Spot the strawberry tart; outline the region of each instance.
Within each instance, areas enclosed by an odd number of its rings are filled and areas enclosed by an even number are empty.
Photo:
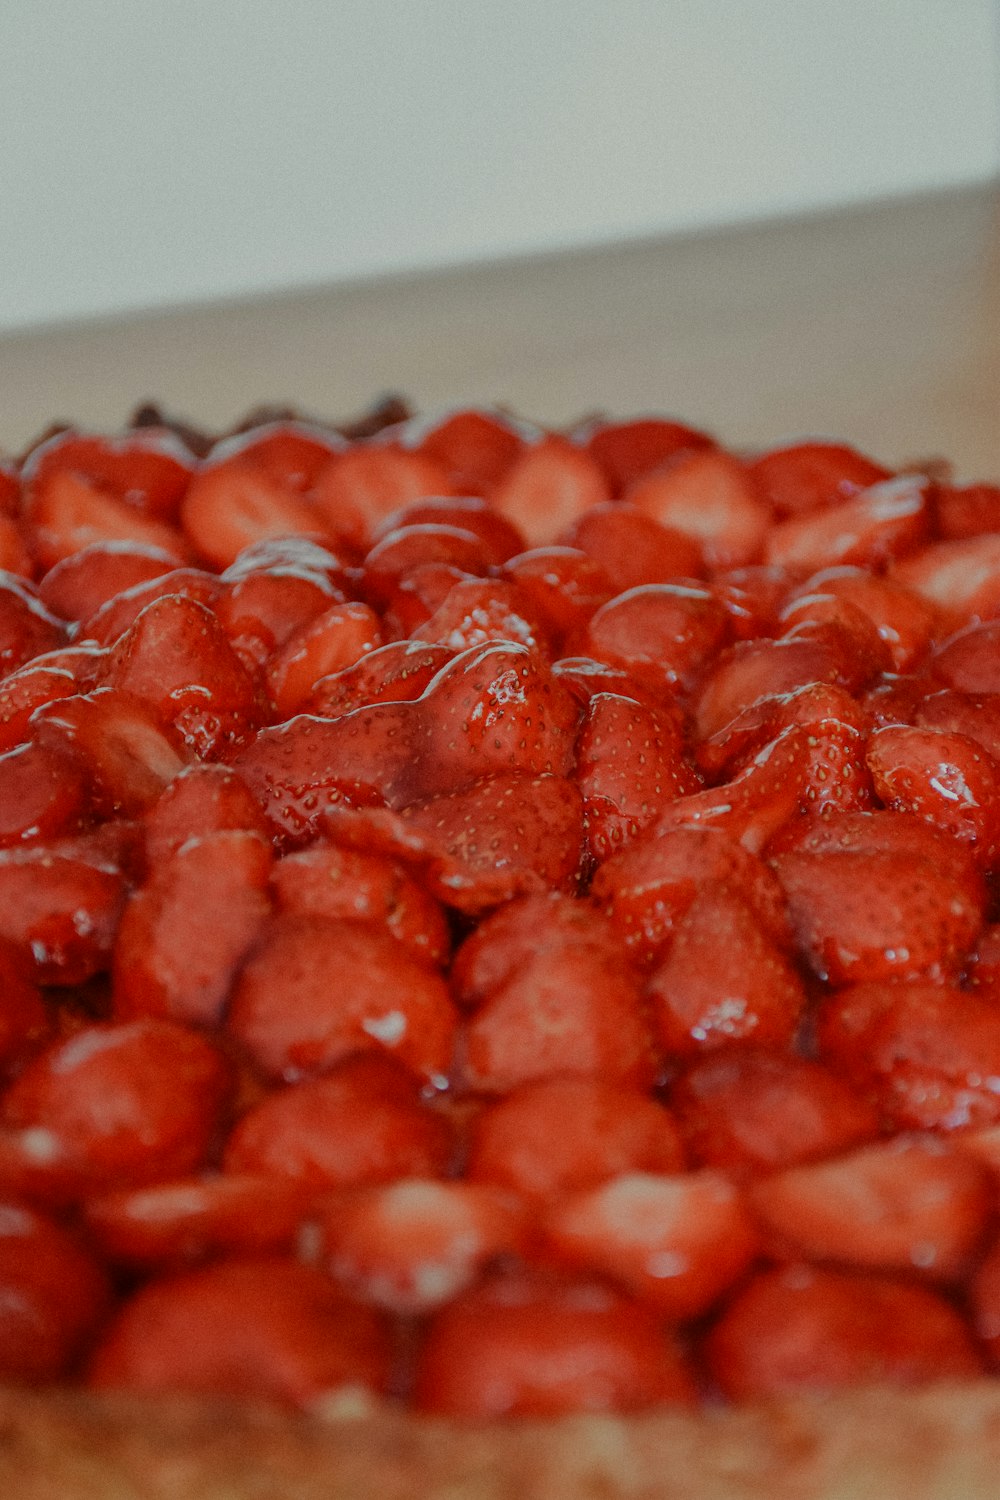
[[[560,433],[481,409],[419,419],[393,401],[346,429],[272,409],[215,438],[145,409],[115,437],[56,428],[0,475],[0,1492],[20,1499],[619,1500],[992,1497],[1000,1458],[1000,535],[1000,486],[958,483],[939,461],[896,471],[842,443],[815,439],[744,454],[672,419],[592,420]]]

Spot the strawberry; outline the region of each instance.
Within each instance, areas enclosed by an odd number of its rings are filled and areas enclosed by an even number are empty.
[[[737,1190],[722,1174],[706,1170],[680,1175],[629,1173],[569,1195],[551,1206],[543,1219],[544,1240],[554,1255],[572,1267],[606,1275],[671,1319],[684,1319],[704,1314],[750,1265],[757,1251],[757,1237]]]
[[[497,1184],[534,1200],[550,1200],[629,1172],[674,1173],[683,1169],[683,1155],[677,1130],[670,1112],[655,1100],[597,1077],[552,1077],[523,1085],[480,1112],[472,1122],[467,1174],[471,1181]]]
[[[681,451],[663,465],[633,482],[624,493],[624,499],[665,527],[691,537],[700,545],[709,568],[739,567],[760,560],[769,523],[768,507],[758,481],[738,459],[721,451],[710,449],[698,451]]]
[[[211,603],[217,618],[238,657],[252,673],[264,667],[269,657],[292,637],[331,607],[344,601],[343,591],[322,572],[290,566],[283,568],[251,570],[241,576],[224,581],[221,593]]]
[[[277,1257],[262,1257],[225,1261],[157,1281],[132,1294],[102,1337],[89,1364],[88,1383],[97,1389],[122,1387],[145,1393],[171,1391],[217,1393],[305,1408],[345,1387],[382,1391],[389,1381],[389,1338],[379,1313],[348,1302],[328,1278],[316,1268]]]
[[[489,492],[520,455],[527,439],[536,435],[534,429],[498,410],[469,408],[448,411],[408,422],[399,432],[399,440],[405,449],[414,451],[442,465],[460,494],[482,495]]]
[[[273,918],[235,984],[227,1025],[269,1077],[295,1079],[322,1072],[354,1052],[387,1050],[428,1081],[442,1083],[450,1068],[457,1019],[445,985],[438,973],[413,957],[397,940],[381,928],[329,918],[288,913]]]
[[[169,596],[178,596],[213,608],[219,596],[220,587],[218,579],[212,574],[198,568],[175,568],[112,596],[91,615],[80,622],[79,638],[109,647],[114,645],[135,623],[142,612],[149,604]]]
[[[572,435],[600,465],[615,496],[619,496],[634,482],[650,472],[658,469],[677,454],[692,450],[715,448],[714,440],[707,434],[675,421],[658,417],[640,417],[620,422],[611,422],[601,419],[587,423]]]
[[[535,547],[510,559],[499,570],[501,577],[512,583],[531,603],[534,616],[540,620],[550,639],[558,642],[576,638],[585,628],[596,609],[609,600],[616,591],[600,562],[581,550],[570,546]]]
[[[611,950],[610,961],[622,959],[611,925],[587,902],[556,893],[517,898],[500,907],[480,922],[456,953],[451,972],[453,990],[460,1005],[473,1009],[515,977],[522,967],[540,957],[568,946]]]
[[[0,1377],[11,1383],[54,1381],[65,1376],[104,1315],[111,1298],[106,1276],[95,1259],[64,1228],[34,1209],[9,1201],[0,1203]]]
[[[131,816],[151,805],[167,785],[190,763],[193,754],[171,727],[162,725],[155,711],[140,700],[111,688],[100,688],[92,693],[71,696],[36,709],[29,724],[49,754],[60,757],[60,774],[65,788],[68,779],[63,765],[70,754],[91,782],[91,793],[98,812],[105,816],[121,813]]]
[[[59,835],[76,829],[80,824],[87,804],[87,785],[83,772],[65,750],[32,740],[0,754],[0,849]]]
[[[85,475],[66,467],[32,479],[26,489],[25,516],[31,529],[33,551],[40,567],[45,570],[92,544],[127,540],[163,551],[181,563],[189,556],[187,542],[181,531],[174,525],[144,514]]]
[[[300,709],[308,699],[318,680],[354,665],[361,657],[382,644],[378,618],[368,606],[360,603],[343,603],[334,605],[294,632],[269,660],[266,673],[267,688],[280,716],[286,718]]]
[[[694,1400],[694,1386],[677,1347],[665,1336],[658,1317],[599,1283],[516,1271],[498,1272],[442,1309],[432,1318],[417,1360],[415,1403],[419,1410],[461,1418],[493,1419],[505,1416],[552,1417],[578,1411],[631,1410],[665,1403],[687,1405]]]
[[[506,579],[462,579],[454,582],[430,616],[410,631],[412,637],[459,652],[491,642],[516,642],[543,655],[550,654],[549,633],[541,613],[528,593]]]
[[[787,692],[761,698],[750,704],[695,748],[697,764],[711,779],[724,779],[726,774],[732,776],[764,747],[794,724],[813,728],[813,738],[827,736],[839,737],[858,751],[861,774],[870,783],[863,755],[869,717],[850,693],[834,684],[810,683]]]
[[[807,440],[766,451],[750,461],[749,468],[762,488],[776,515],[782,517],[834,507],[876,484],[890,478],[890,471],[850,447],[826,441]]]
[[[563,657],[551,665],[553,674],[583,708],[599,693],[610,693],[630,699],[653,708],[659,714],[665,714],[679,733],[683,730],[684,717],[675,694],[665,684],[657,688],[641,683],[620,667],[614,667],[585,656]]]
[[[611,498],[607,483],[597,463],[583,450],[558,435],[548,435],[524,449],[491,490],[491,501],[496,510],[518,528],[530,547],[544,546],[553,542],[574,521],[593,506]]]
[[[145,886],[133,896],[125,911],[116,942],[113,977],[114,1013],[122,1019],[144,1016],[164,1016],[203,1025],[218,1023],[239,965],[251,947],[272,909],[266,891],[272,857],[270,847],[257,833],[229,829],[193,838],[158,862]]]
[[[49,1015],[38,987],[29,976],[29,965],[15,943],[7,938],[0,938],[0,1066],[6,1068],[15,1064],[47,1037],[50,1027]],[[2,892],[2,874],[0,874],[0,892]]]
[[[587,655],[620,668],[653,688],[690,686],[725,641],[727,631],[725,611],[709,589],[693,583],[649,585],[628,590],[597,610],[591,619],[582,647]]]
[[[428,562],[444,562],[469,575],[486,575],[494,557],[482,539],[474,531],[463,528],[457,521],[453,524],[438,522],[410,522],[408,511],[404,511],[404,523],[381,536],[363,558],[361,586],[364,597],[376,607],[388,605],[392,600],[399,583],[412,569]]]
[[[219,576],[223,585],[246,580],[261,574],[274,579],[298,578],[325,584],[336,589],[344,582],[346,565],[340,553],[332,551],[330,544],[306,533],[262,537],[242,548]]]
[[[344,440],[330,428],[311,422],[279,420],[254,424],[217,444],[211,449],[210,460],[214,464],[238,455],[283,489],[300,494],[308,493],[333,456],[345,448]]]
[[[0,570],[10,575],[29,579],[35,576],[37,569],[29,548],[26,526],[18,519],[5,513],[0,507]]]
[[[600,565],[610,582],[612,593],[618,593],[642,585],[662,583],[679,578],[701,578],[706,570],[701,548],[696,539],[659,522],[632,504],[622,501],[600,503],[582,514],[561,536],[562,544],[584,551]]]
[[[878,796],[888,808],[917,814],[949,836],[964,844],[983,867],[991,869],[1000,853],[1000,770],[980,744],[964,735],[937,729],[896,725],[877,730],[869,740],[867,757]]]
[[[184,532],[193,550],[213,567],[221,569],[230,565],[242,550],[255,542],[297,534],[324,539],[331,529],[324,515],[316,506],[270,475],[249,457],[238,454],[223,461],[212,463],[195,474],[182,504],[181,516]]]
[[[428,562],[415,566],[399,581],[392,598],[382,613],[383,634],[390,639],[397,640],[409,637],[419,638],[422,629],[444,603],[452,589],[459,583],[479,584],[480,580],[471,577],[452,565],[444,562]],[[467,621],[469,629],[475,628],[475,621]]]
[[[858,692],[893,668],[892,653],[869,614],[848,599],[831,592],[818,592],[787,601],[779,616],[779,622],[784,628],[783,638],[790,641],[807,640],[826,646],[837,669],[837,681],[851,692]]]
[[[1000,534],[990,533],[971,537],[932,542],[896,563],[889,576],[935,608],[956,626],[975,615],[990,616],[1000,607]]]
[[[700,1051],[749,1042],[778,1047],[792,1042],[806,1001],[802,985],[789,961],[763,930],[759,920],[737,893],[722,884],[700,890],[677,924],[667,957],[655,968],[647,984],[653,1030],[667,1058],[691,1056]]]
[[[24,464],[22,476],[33,499],[52,475],[64,473],[88,482],[108,498],[117,500],[130,510],[167,521],[176,521],[181,500],[190,482],[192,463],[190,450],[168,431],[131,431],[117,438],[79,433],[69,428],[34,449]]]
[[[1000,485],[979,483],[964,486],[938,485],[935,494],[937,526],[940,537],[947,539],[959,539],[1000,531]]]
[[[773,636],[776,632],[778,615],[788,593],[788,579],[781,569],[761,564],[717,570],[714,574],[714,591],[727,613],[730,632],[736,640],[754,639],[761,636]]]
[[[6,1177],[17,1164],[21,1168],[19,1191],[47,1196],[50,1190],[76,1199],[97,1191],[141,1185],[193,1171],[203,1163],[229,1090],[229,1071],[216,1047],[193,1030],[167,1021],[145,1019],[126,1023],[90,1024],[45,1049],[33,1059],[0,1100],[4,1150],[0,1154],[0,1171]]]
[[[225,1148],[224,1168],[238,1179],[247,1174],[285,1179],[316,1189],[392,1181],[398,1178],[444,1176],[453,1152],[451,1132],[445,1118],[422,1102],[418,1081],[387,1054],[368,1053],[354,1055],[322,1076],[270,1093],[244,1115],[233,1128]]]
[[[0,573],[0,677],[6,676],[42,653],[56,650],[64,644],[64,629],[60,621],[51,614],[28,581],[9,573]]]
[[[972,1302],[975,1330],[985,1347],[990,1366],[996,1368],[1000,1351],[1000,1254],[995,1243],[978,1271],[972,1285]]]
[[[83,860],[53,852],[53,846],[40,845],[28,851],[5,851],[0,854],[0,935],[19,950],[30,971],[41,984],[67,986],[80,984],[108,967],[125,899],[124,883],[119,873],[99,868]]]
[[[982,1372],[982,1361],[969,1330],[958,1311],[939,1294],[902,1280],[794,1265],[762,1271],[738,1293],[709,1334],[705,1346],[710,1372],[725,1394],[734,1400],[757,1400],[871,1384],[912,1385],[947,1379],[970,1379]]]
[[[351,1297],[395,1313],[412,1314],[427,1313],[458,1296],[487,1264],[501,1256],[515,1254],[528,1242],[528,1212],[516,1196],[488,1185],[412,1178],[393,1183],[354,1189],[330,1199],[320,1218],[323,1265]]]
[[[307,1216],[310,1195],[297,1183],[263,1175],[223,1174],[183,1178],[150,1186],[104,1193],[90,1199],[85,1207],[86,1227],[104,1256],[116,1264],[132,1269],[181,1265],[221,1254],[251,1255],[291,1249],[303,1219]]]
[[[377,647],[350,666],[318,679],[302,707],[304,712],[319,717],[336,718],[355,709],[376,703],[411,701],[418,698],[436,675],[452,658],[453,654],[448,648],[418,641],[400,640]]]
[[[936,612],[927,602],[892,578],[875,576],[859,567],[841,565],[823,569],[806,580],[790,597],[788,604],[793,606],[798,599],[823,594],[851,604],[868,616],[891,653],[894,671],[901,672],[912,670],[922,659],[937,626]]]
[[[524,550],[525,540],[519,530],[476,492],[414,500],[386,516],[373,531],[373,542],[376,547],[393,533],[401,529],[428,525],[455,528],[476,537],[490,565],[497,566]]]
[[[583,798],[586,851],[598,863],[649,826],[666,800],[696,791],[699,779],[684,758],[682,737],[672,717],[629,698],[610,693],[598,693],[591,698],[585,712],[577,749],[577,781]]]
[[[227,767],[213,764],[186,767],[170,782],[144,817],[146,857],[151,865],[174,853],[190,839],[231,830],[254,833],[266,838],[266,826],[259,808],[243,781]]]
[[[138,585],[150,582],[177,569],[177,557],[164,549],[132,540],[120,541],[108,539],[85,547],[60,561],[47,571],[39,583],[39,595],[48,609],[63,620],[82,621],[94,616],[102,606],[117,595]]]
[[[755,706],[782,699],[804,688],[819,684],[830,685],[838,680],[837,662],[828,646],[816,640],[796,639],[777,641],[759,639],[739,642],[720,654],[703,680],[696,696],[694,710],[696,732],[703,741],[719,736]]]
[[[837,1073],[817,1062],[790,1054],[780,1054],[743,1047],[697,1060],[674,1085],[670,1097],[684,1143],[697,1163],[726,1170],[730,1175],[749,1176],[830,1156],[873,1138],[878,1132],[878,1114]]]
[[[359,444],[333,459],[317,477],[312,492],[312,498],[326,530],[362,551],[370,547],[375,527],[389,514],[409,502],[432,496],[445,496],[455,492],[446,470],[441,465],[425,455],[377,444]]]
[[[929,665],[932,675],[945,686],[971,695],[988,695],[1000,693],[1000,670],[997,659],[1000,642],[1000,621],[990,621],[984,624],[974,624],[955,635],[934,653]]]
[[[832,564],[858,564],[874,568],[914,552],[929,538],[931,519],[931,483],[922,476],[904,475],[876,483],[849,499],[825,509],[796,514],[772,528],[766,543],[766,559],[794,573],[804,574]]]

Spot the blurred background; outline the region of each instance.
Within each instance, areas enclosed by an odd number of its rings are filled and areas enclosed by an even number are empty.
[[[838,425],[892,457],[949,447],[965,465],[1000,467],[997,350],[1000,340],[995,180],[1000,172],[1000,9],[994,0],[509,0],[488,6],[473,0],[172,0],[158,7],[101,0],[0,0],[0,442],[15,447],[55,416],[113,424],[144,396],[220,425],[268,397],[346,416],[386,388],[402,388],[421,406],[465,399],[503,401],[555,422],[589,409],[669,408],[739,439]]]

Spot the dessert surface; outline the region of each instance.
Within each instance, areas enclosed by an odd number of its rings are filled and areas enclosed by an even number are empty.
[[[481,409],[420,418],[391,400],[346,430],[269,409],[218,439],[145,409],[116,437],[58,429],[0,473],[0,1379],[9,1385],[0,1460],[34,1473],[47,1446],[80,1466],[103,1423],[126,1471],[154,1462],[127,1434],[144,1398],[164,1447],[246,1421],[248,1450],[299,1430],[339,1473],[346,1430],[383,1475],[371,1493],[401,1493],[431,1462],[410,1415],[444,1422],[482,1494],[532,1493],[519,1444],[541,1453],[547,1494],[577,1432],[591,1493],[613,1469],[621,1493],[654,1494],[652,1466],[708,1432],[813,1455],[788,1493],[822,1495],[871,1440],[875,1411],[925,1434],[929,1486],[963,1421],[978,1434],[963,1493],[977,1494],[998,1423],[1000,1339],[1000,486],[956,483],[940,460],[895,471],[844,443],[813,439],[739,453],[673,418],[593,419],[561,432]],[[706,1459],[688,1457],[692,1475],[662,1493],[728,1493]],[[499,1431],[507,1492],[476,1469]],[[730,1493],[755,1494],[746,1463]]]

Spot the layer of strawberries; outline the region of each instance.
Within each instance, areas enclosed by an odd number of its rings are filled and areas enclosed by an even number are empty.
[[[8,1381],[230,1393],[311,1408],[383,1395],[429,1412],[478,1417],[742,1399],[870,1382],[973,1378],[1000,1363],[1000,487],[957,484],[938,460],[896,474],[845,445],[816,439],[743,455],[669,419],[593,420],[561,434],[474,409],[421,421],[395,410],[349,434],[284,416],[212,443],[153,414],[116,438],[60,430],[0,470],[0,1223],[0,1377]]]

